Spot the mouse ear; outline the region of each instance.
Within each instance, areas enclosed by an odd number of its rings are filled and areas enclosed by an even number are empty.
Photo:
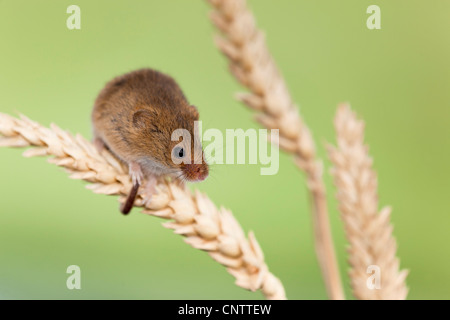
[[[148,127],[151,123],[154,118],[154,116],[150,111],[146,110],[137,110],[133,115],[133,124],[135,127],[142,128],[142,129]]]
[[[199,113],[197,109],[194,105],[189,105],[189,109],[191,114],[193,115],[194,119],[195,120],[199,120]]]

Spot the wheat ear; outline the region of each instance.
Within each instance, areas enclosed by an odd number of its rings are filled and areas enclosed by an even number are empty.
[[[231,72],[240,83],[252,92],[238,94],[237,98],[258,113],[255,118],[261,124],[269,129],[279,129],[279,146],[285,151],[294,155],[295,161],[299,168],[305,172],[307,179],[307,186],[311,194],[313,210],[313,218],[316,252],[329,297],[333,299],[344,299],[341,281],[332,239],[328,215],[325,188],[322,178],[322,163],[317,160],[314,143],[310,131],[298,113],[298,109],[293,102],[284,81],[277,68],[275,63],[268,50],[263,32],[257,28],[254,17],[247,7],[245,0],[208,0],[215,7],[210,17],[215,26],[223,33],[223,37],[216,37],[216,44],[229,60]]]
[[[284,289],[279,279],[269,272],[268,268],[264,261],[263,253],[253,233],[249,233],[247,240],[241,227],[230,211],[223,208],[217,208],[207,196],[197,191],[193,194],[186,188],[182,188],[165,180],[158,183],[158,194],[154,195],[151,202],[144,208],[143,213],[171,220],[162,225],[167,228],[173,229],[175,233],[185,237],[185,242],[197,249],[206,251],[215,260],[226,267],[229,273],[236,277],[236,285],[249,290],[255,291],[260,289],[267,299],[285,299]],[[131,182],[126,168],[109,153],[105,151],[100,155],[92,144],[79,135],[73,136],[54,125],[49,129],[23,116],[19,119],[0,113],[0,146],[13,147],[35,147],[24,152],[24,156],[28,157],[39,156],[54,156],[48,161],[65,168],[73,179],[81,179],[91,183],[87,187],[96,193],[121,196],[121,201],[125,200],[127,194],[131,188]],[[143,199],[139,196],[134,206],[143,207]]]
[[[364,122],[357,119],[356,115],[348,105],[343,104],[338,109],[334,122],[337,138],[337,147],[328,146],[329,156],[334,166],[332,172],[337,190],[337,197],[341,214],[349,244],[349,260],[351,267],[350,275],[353,292],[357,299],[405,299],[408,291],[405,282],[407,270],[399,271],[399,261],[396,257],[396,242],[392,235],[393,228],[389,221],[391,208],[385,207],[378,213],[377,175],[372,168],[372,160],[368,153],[368,146],[364,144]],[[370,284],[377,285],[369,280],[371,269],[368,270],[369,266],[377,266],[381,276],[380,288],[369,289]]]

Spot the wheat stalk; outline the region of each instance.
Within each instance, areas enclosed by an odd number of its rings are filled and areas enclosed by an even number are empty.
[[[208,0],[215,7],[211,15],[211,19],[215,26],[222,32],[223,36],[216,38],[216,44],[229,60],[231,72],[240,83],[252,92],[238,94],[237,98],[258,113],[255,118],[261,124],[269,129],[279,129],[279,146],[285,151],[294,155],[295,162],[301,170],[305,172],[307,179],[307,186],[311,194],[313,209],[313,218],[316,252],[329,297],[333,299],[343,299],[344,296],[334,249],[327,209],[325,186],[322,179],[322,163],[316,159],[315,145],[309,129],[303,121],[296,107],[291,98],[285,83],[277,68],[275,63],[266,46],[264,35],[256,26],[254,17],[247,7],[245,0]]]
[[[399,271],[399,261],[396,257],[396,242],[392,235],[392,227],[389,221],[391,208],[385,207],[378,213],[377,175],[372,168],[372,160],[368,153],[368,147],[364,143],[364,122],[357,119],[356,115],[348,105],[343,104],[338,109],[334,123],[337,135],[337,147],[328,146],[329,156],[334,166],[332,172],[337,190],[337,197],[341,214],[349,244],[349,260],[351,267],[350,275],[353,292],[357,299],[405,299],[408,291],[405,282],[407,270]],[[367,270],[370,265],[378,266],[381,274],[381,288],[369,289],[367,282],[370,275]]]
[[[263,253],[253,233],[249,232],[248,241],[241,227],[230,211],[223,208],[217,208],[207,196],[197,191],[193,194],[186,188],[182,188],[176,184],[163,180],[157,186],[158,194],[154,195],[151,202],[144,208],[143,213],[161,218],[173,220],[162,225],[167,228],[173,229],[175,233],[185,237],[185,242],[197,249],[206,251],[213,259],[226,267],[229,273],[236,277],[236,285],[249,290],[255,291],[260,289],[267,299],[285,299],[285,292],[280,280],[271,273],[264,261]],[[25,151],[24,156],[28,157],[39,156],[54,156],[48,161],[65,168],[73,179],[81,179],[91,183],[87,187],[95,193],[120,196],[122,203],[131,187],[131,181],[127,172],[127,168],[106,151],[100,155],[92,144],[79,135],[73,136],[52,124],[49,129],[23,116],[18,119],[5,114],[0,114],[0,146],[13,147],[35,147]],[[143,199],[139,196],[134,205],[139,207],[143,207]]]

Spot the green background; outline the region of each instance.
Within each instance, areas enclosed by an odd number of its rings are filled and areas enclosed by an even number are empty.
[[[319,156],[325,158],[330,217],[342,275],[349,296],[346,257],[346,242],[338,212],[324,147],[324,142],[335,142],[332,121],[338,102],[349,101],[366,123],[366,138],[379,175],[380,205],[393,205],[392,221],[402,267],[409,269],[410,299],[450,299],[449,211],[450,27],[450,1],[317,1],[259,0],[250,2],[260,27],[266,32],[268,44],[317,143]],[[177,79],[190,101],[198,106],[205,128],[259,128],[252,120],[252,113],[233,99],[233,94],[242,89],[229,74],[225,60],[213,44],[214,29],[208,19],[210,8],[205,1],[168,0],[148,1],[40,1],[0,0],[0,112],[15,114],[20,112],[45,125],[53,122],[65,129],[91,137],[90,114],[94,99],[104,83],[114,76],[142,67],[152,67],[168,73]],[[0,154],[0,298],[119,299],[260,299],[262,295],[236,287],[231,276],[205,253],[191,248],[178,236],[161,226],[161,220],[141,214],[136,209],[126,218],[119,213],[117,198],[93,194],[84,188],[85,183],[68,179],[65,172],[40,158],[26,159],[21,156],[22,150],[1,149]],[[259,165],[218,165],[213,167],[210,179],[195,186],[208,194],[216,204],[230,208],[246,231],[253,230],[263,249],[271,271],[281,279],[290,299],[325,299],[326,295],[313,249],[311,220],[304,176],[293,164],[289,156],[281,154],[279,174],[272,176],[259,176]],[[82,273],[82,290],[66,289],[66,267],[72,264],[80,265]],[[71,31],[66,28],[67,8],[71,3],[81,6],[82,29]],[[368,30],[366,9],[371,3],[381,6],[382,30]]]

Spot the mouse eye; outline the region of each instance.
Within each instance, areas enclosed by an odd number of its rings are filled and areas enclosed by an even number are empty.
[[[180,159],[184,157],[185,154],[184,149],[185,148],[179,147],[175,147],[173,150],[174,155],[175,157]]]

